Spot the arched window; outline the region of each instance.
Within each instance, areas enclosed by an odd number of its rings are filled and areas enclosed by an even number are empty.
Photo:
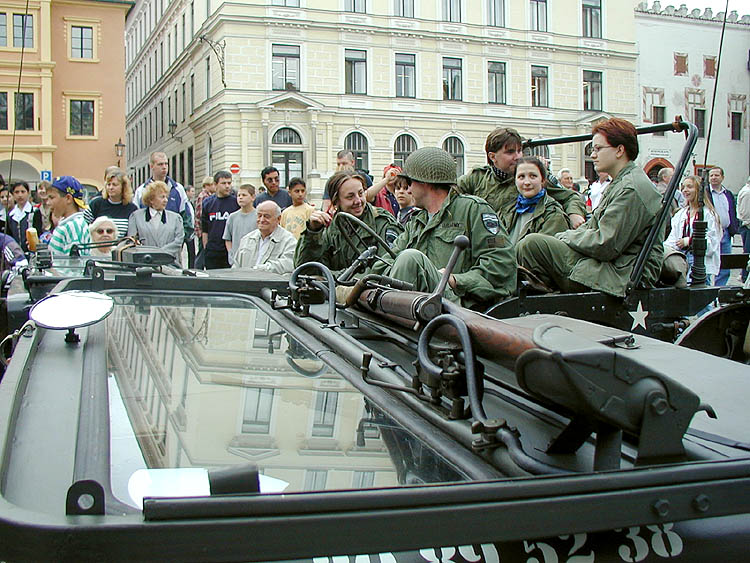
[[[443,148],[446,152],[450,153],[456,162],[457,171],[457,175],[460,176],[464,174],[464,146],[462,142],[458,137],[453,136],[445,139],[443,143]]]
[[[369,173],[369,165],[368,142],[366,138],[362,133],[356,132],[351,132],[345,139],[344,148],[351,151],[353,153],[355,160],[355,169],[365,171]]]
[[[417,144],[414,138],[408,134],[402,134],[396,138],[394,145],[394,157],[393,162],[398,166],[403,167],[405,161],[408,156],[417,149]]]
[[[302,144],[301,138],[299,134],[294,130],[290,128],[281,128],[275,132],[272,138],[272,144],[291,144],[298,145]]]

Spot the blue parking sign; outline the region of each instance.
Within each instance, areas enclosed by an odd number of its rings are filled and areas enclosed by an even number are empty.
[[[41,181],[52,181],[52,171],[50,170],[42,170],[41,173]]]

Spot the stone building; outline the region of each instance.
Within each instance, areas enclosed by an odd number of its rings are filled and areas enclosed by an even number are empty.
[[[317,195],[334,166],[336,152],[345,147],[355,151],[358,166],[380,178],[384,165],[402,162],[411,151],[422,146],[442,146],[455,155],[460,172],[485,163],[483,147],[486,134],[497,125],[514,126],[527,138],[586,133],[595,119],[612,115],[634,120],[637,116],[635,27],[632,4],[586,0],[511,2],[507,0],[397,0],[244,0],[234,3],[139,0],[126,23],[127,143],[131,151],[130,165],[137,181],[147,178],[149,153],[163,149],[170,158],[175,178],[192,184],[208,173],[238,165],[237,181],[259,183],[259,170],[272,163],[281,170],[283,180],[298,174],[308,179]],[[553,168],[570,167],[579,175],[584,173],[583,146],[578,144],[549,147]]]
[[[713,14],[711,9],[688,11],[684,4],[678,10],[671,5],[663,8],[657,0],[651,6],[642,1],[635,10],[636,33],[639,52],[638,77],[639,123],[646,125],[656,122],[671,121],[677,114],[696,124],[699,131],[699,140],[691,157],[687,174],[700,174],[712,166],[722,166],[725,171],[725,185],[736,192],[744,183],[750,172],[750,151],[748,141],[748,96],[750,92],[750,68],[748,61],[750,42],[750,15],[739,16],[735,10],[728,15],[723,43],[719,54],[724,13]],[[643,136],[639,162],[653,178],[663,166],[675,167],[685,142],[682,135],[667,134],[662,136]]]
[[[124,67],[123,39],[126,13],[133,2],[114,0],[65,0],[57,1],[43,0],[28,5],[22,1],[0,1],[0,173],[6,178],[23,179],[33,184],[39,181],[44,170],[53,175],[73,175],[92,188],[102,188],[104,167],[119,163],[125,165],[122,145],[125,134],[124,101],[125,81],[121,71]]]

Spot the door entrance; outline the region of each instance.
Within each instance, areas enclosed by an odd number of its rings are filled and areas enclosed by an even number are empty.
[[[272,165],[279,170],[280,182],[280,186],[285,188],[288,184],[289,180],[294,177],[303,177],[303,151],[272,151]]]

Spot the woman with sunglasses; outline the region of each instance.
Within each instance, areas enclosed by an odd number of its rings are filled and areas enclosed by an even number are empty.
[[[117,238],[121,238],[127,235],[129,216],[139,208],[133,203],[133,192],[130,180],[123,170],[115,167],[108,167],[105,173],[105,188],[100,196],[92,199],[84,216],[89,224],[93,223],[96,218],[105,216],[112,220],[117,227]]]
[[[111,257],[111,252],[112,246],[116,243],[118,236],[118,230],[113,220],[105,216],[98,216],[89,227],[92,243],[99,243],[112,242],[107,246],[99,246],[91,248],[91,257]]]

